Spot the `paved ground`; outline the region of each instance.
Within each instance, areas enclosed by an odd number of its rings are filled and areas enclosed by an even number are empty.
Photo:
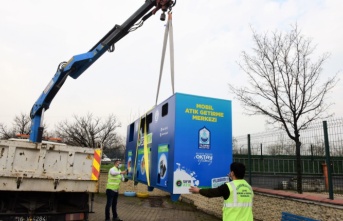
[[[118,204],[118,211],[120,218],[126,221],[170,221],[174,220],[181,221],[218,221],[222,219],[210,215],[198,210],[192,205],[182,202],[172,202],[169,197],[159,196],[151,196],[147,198],[127,197],[123,195],[119,195]],[[93,205],[93,213],[91,213],[89,217],[89,221],[104,221],[105,219],[104,213],[106,201],[106,194],[96,194]]]

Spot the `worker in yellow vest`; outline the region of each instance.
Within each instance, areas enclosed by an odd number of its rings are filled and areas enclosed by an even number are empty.
[[[228,175],[232,181],[223,184],[217,188],[213,188],[201,189],[197,187],[191,186],[189,191],[193,193],[198,193],[209,198],[216,197],[224,197],[223,210],[223,221],[253,221],[252,205],[253,203],[253,191],[250,185],[244,180],[245,170],[245,165],[241,163],[237,162],[233,162],[230,166],[230,172]]]
[[[123,221],[118,217],[117,210],[117,206],[118,194],[120,183],[123,179],[123,175],[126,174],[126,171],[121,171],[120,169],[122,165],[120,160],[115,160],[114,162],[114,166],[109,170],[108,174],[108,178],[106,188],[107,201],[105,209],[105,216],[106,220],[104,221],[110,221],[110,210],[111,206],[112,208],[113,221]]]

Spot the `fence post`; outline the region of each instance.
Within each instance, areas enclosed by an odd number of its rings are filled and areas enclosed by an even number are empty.
[[[323,121],[324,137],[325,144],[326,162],[328,175],[329,193],[329,199],[334,199],[333,194],[332,174],[332,170],[331,166],[329,142],[328,135],[327,125],[327,121]]]
[[[262,142],[260,145],[260,151],[261,161],[263,159],[263,155],[262,146]]]
[[[250,134],[248,134],[248,157],[249,173],[249,184],[252,185],[251,170],[252,165],[251,162],[251,151],[250,138]]]

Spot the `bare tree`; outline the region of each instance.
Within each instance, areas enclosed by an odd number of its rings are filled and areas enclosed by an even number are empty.
[[[124,137],[120,136],[118,136],[117,142],[110,148],[108,148],[104,149],[104,153],[110,158],[115,159],[119,159],[124,160],[125,156],[125,141]]]
[[[229,84],[230,91],[234,93],[239,101],[243,104],[246,114],[251,115],[262,115],[267,116],[267,123],[277,126],[285,130],[288,136],[294,141],[296,146],[297,172],[297,191],[302,194],[302,175],[300,150],[301,146],[300,137],[300,132],[306,128],[312,121],[329,117],[328,108],[333,104],[324,102],[329,92],[336,84],[338,80],[336,75],[322,83],[319,77],[322,72],[322,66],[329,56],[327,53],[323,54],[316,61],[312,62],[315,49],[311,40],[304,37],[295,25],[290,32],[284,34],[278,31],[273,32],[270,37],[266,34],[260,35],[253,31],[253,38],[255,45],[251,55],[246,52],[242,54],[243,60],[240,64],[241,69],[246,73],[249,79],[247,83],[250,86],[237,88]]]
[[[283,151],[282,148],[283,148],[282,144],[273,144],[275,145],[271,145],[267,146],[267,150],[268,154],[275,156],[276,155],[281,155]]]
[[[28,135],[30,131],[30,124],[31,120],[28,114],[21,113],[20,115],[16,115],[13,121],[12,127],[11,128],[7,128],[5,124],[1,123],[0,124],[0,129],[1,139],[5,139],[14,138],[16,137],[16,134],[26,134]]]
[[[234,154],[238,154],[238,143],[237,138],[233,137],[232,142],[232,153]]]
[[[309,147],[309,151],[310,151],[312,155],[317,156],[325,156],[325,147],[324,140],[320,139],[321,138],[316,137],[314,143],[311,143]]]
[[[14,138],[16,133],[15,132],[13,129],[13,128],[8,129],[6,125],[2,123],[0,123],[0,139],[5,139]]]
[[[105,121],[102,121],[101,118],[95,117],[91,114],[87,114],[85,117],[73,116],[73,122],[69,122],[66,120],[57,124],[55,134],[59,137],[63,139],[63,142],[69,145],[87,147],[91,147],[95,148],[100,143],[103,145],[104,149],[109,148],[118,148],[118,143],[120,140],[120,138],[116,132],[116,129],[122,125],[117,121],[117,118],[113,115],[109,115]]]
[[[277,144],[271,145],[268,148],[268,153],[272,155],[294,155],[295,151],[295,146],[293,141],[289,139],[289,138],[286,134],[282,133],[278,133],[277,138]]]
[[[287,143],[284,147],[284,151],[286,155],[294,155],[296,148],[295,144],[293,141],[292,143],[288,142]]]
[[[16,132],[20,134],[29,134],[30,130],[31,119],[28,114],[23,114],[22,112],[19,116],[15,116],[14,121],[13,127]]]

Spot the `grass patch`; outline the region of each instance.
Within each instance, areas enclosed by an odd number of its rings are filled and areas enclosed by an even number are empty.
[[[102,171],[100,172],[108,172],[111,167],[112,169],[113,165],[114,164],[101,164],[100,170]]]
[[[108,163],[104,164],[101,164],[100,170],[102,171],[100,172],[108,172],[110,168],[112,168],[114,166],[113,163]],[[121,165],[123,166],[119,169],[122,171],[124,171],[126,169],[124,165]]]

